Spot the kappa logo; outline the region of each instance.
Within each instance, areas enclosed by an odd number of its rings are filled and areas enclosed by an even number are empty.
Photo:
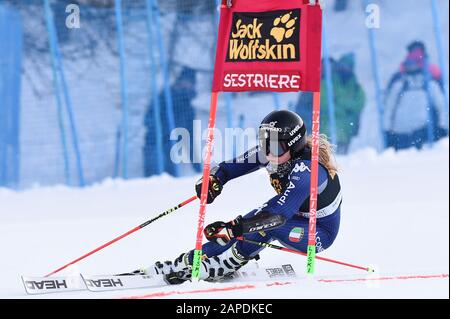
[[[299,163],[301,164],[296,164],[293,170],[294,173],[295,171],[295,173],[308,171],[311,172],[310,168],[306,165],[305,164],[304,162]]]
[[[288,39],[291,38],[294,33],[296,20],[297,20],[297,17],[291,18],[292,14],[292,12],[288,13],[275,19],[272,30],[271,29],[270,35],[274,37],[277,42],[278,43],[282,42],[284,39]]]

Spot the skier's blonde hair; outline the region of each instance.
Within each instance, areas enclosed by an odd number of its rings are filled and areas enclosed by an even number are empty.
[[[328,171],[331,177],[334,178],[334,177],[338,171],[338,168],[335,162],[334,154],[335,146],[329,142],[327,136],[323,134],[319,134],[319,163],[323,165]],[[307,146],[312,149],[312,136],[307,136]]]

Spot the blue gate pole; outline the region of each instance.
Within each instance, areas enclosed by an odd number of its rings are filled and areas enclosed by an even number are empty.
[[[12,83],[16,85],[14,92],[11,97],[12,101],[11,106],[12,106],[10,139],[11,147],[13,165],[11,175],[11,186],[18,188],[20,183],[19,179],[20,157],[20,110],[21,106],[20,101],[22,66],[23,33],[22,20],[19,14],[14,15],[14,23],[11,24],[16,32],[9,32],[10,43],[15,43],[15,56],[13,60],[13,75]]]
[[[63,151],[64,163],[64,172],[65,176],[66,184],[71,185],[70,169],[70,165],[68,151],[64,126],[62,103],[60,92],[58,74],[58,68],[56,54],[56,45],[55,40],[53,35],[54,33],[54,27],[52,13],[50,6],[49,0],[44,0],[44,7],[46,23],[50,49],[52,65],[53,83],[55,94],[56,101],[57,105],[58,123],[60,131],[62,147]]]
[[[153,122],[155,127],[156,149],[157,154],[156,155],[157,160],[156,164],[157,169],[157,173],[160,174],[164,171],[164,159],[163,138],[161,121],[161,117],[160,101],[158,91],[156,73],[157,75],[157,70],[155,60],[153,46],[153,12],[152,7],[151,0],[146,0],[147,21],[148,35],[148,46],[150,62],[151,89],[152,95],[153,117]]]
[[[8,130],[7,123],[7,111],[5,107],[0,106],[0,187],[7,186],[8,182],[7,175],[7,131]],[[2,88],[0,85],[0,99],[6,92],[2,92]],[[0,79],[1,84],[2,79]]]
[[[216,7],[214,11],[216,13],[214,14],[215,22],[216,26],[218,27],[220,22],[220,12],[221,0],[215,0],[215,5]],[[217,32],[216,33],[217,35]],[[217,36],[216,37],[217,39]]]
[[[431,96],[429,84],[430,86],[431,76],[429,69],[429,60],[428,56],[424,56],[423,58],[424,62],[424,68],[425,88],[427,99],[427,107],[426,105],[428,117],[427,126],[427,133],[428,145],[431,147],[434,141],[434,124],[433,109],[432,111],[433,105],[433,100]]]
[[[7,186],[7,154],[7,116],[6,103],[3,105],[2,101],[6,98],[6,90],[4,90],[5,85],[6,81],[6,77],[5,72],[3,66],[7,64],[0,59],[0,187]],[[4,29],[4,25],[6,25],[6,19],[2,15],[2,9],[0,6],[0,31]],[[0,41],[0,49],[3,50],[2,46],[1,48],[2,43]],[[2,40],[2,35],[0,32],[0,38]]]
[[[274,92],[272,94],[274,106],[275,110],[279,110],[280,108],[280,101],[278,93]]]
[[[7,160],[6,151],[7,147],[6,140],[6,118],[5,114],[6,109],[0,107],[0,187],[7,186],[7,180],[6,176],[7,168]],[[1,97],[3,93],[2,94],[1,86],[0,88],[0,97]]]
[[[370,50],[371,58],[371,65],[373,77],[374,78],[375,88],[376,102],[379,120],[379,129],[381,140],[381,151],[386,147],[386,138],[383,127],[383,115],[384,111],[381,94],[381,83],[379,74],[378,61],[376,52],[375,41],[375,37],[373,28],[368,27],[368,34]],[[364,7],[367,7],[369,3],[368,0],[363,0]]]
[[[123,30],[122,11],[122,0],[115,0],[115,14],[117,27],[118,45],[120,61],[120,78],[121,94],[122,116],[122,132],[123,130],[122,138],[123,146],[122,153],[123,151],[122,173],[122,177],[127,180],[128,177],[128,157],[129,153],[128,144],[128,125],[129,121],[128,118],[129,114],[128,105],[127,86],[125,65],[126,61],[125,53],[124,40]]]
[[[443,33],[441,29],[441,23],[438,11],[437,0],[431,0],[432,8],[432,14],[433,18],[434,30],[435,37],[439,60],[440,67],[441,73],[442,71],[443,84],[445,95],[445,113],[446,125],[449,129],[449,87],[448,70],[445,61],[445,54],[443,46],[442,37],[441,37]]]
[[[329,128],[330,136],[332,144],[337,145],[337,135],[334,98],[334,89],[332,79],[332,72],[329,59],[329,50],[327,40],[326,22],[325,11],[323,15],[322,40],[323,57],[324,63],[325,75],[327,94],[328,113],[329,121]]]
[[[7,186],[7,179],[6,175],[7,169],[7,158],[6,154],[7,150],[7,108],[7,103],[2,102],[6,99],[7,95],[5,87],[7,82],[6,71],[6,67],[7,63],[6,58],[4,61],[5,55],[0,55],[0,187]],[[4,52],[8,50],[6,47],[7,40],[6,40],[8,32],[7,31],[7,13],[3,6],[0,6],[0,52]]]
[[[55,44],[55,50],[57,65],[60,74],[63,91],[64,99],[68,116],[72,137],[72,141],[75,153],[76,159],[77,170],[79,182],[79,187],[84,187],[85,185],[81,155],[78,140],[78,135],[77,131],[74,117],[73,112],[72,100],[70,94],[67,84],[63,67],[61,54],[58,45],[58,39],[57,34],[52,16],[51,24],[52,22],[52,34],[53,40]]]
[[[173,103],[170,87],[170,80],[169,69],[165,47],[163,41],[160,19],[160,14],[157,2],[156,0],[152,0],[153,9],[155,12],[155,20],[157,35],[160,59],[160,63],[162,68],[163,73],[164,85],[164,93],[166,105],[167,117],[170,131],[173,131],[176,127],[174,116]],[[173,165],[175,173],[175,176],[180,176],[179,169],[178,165]],[[170,140],[170,144],[174,146],[174,141]],[[170,157],[166,160],[171,160]]]
[[[59,71],[60,78],[62,86],[65,104],[68,115],[70,127],[72,135],[72,141],[75,153],[79,183],[81,187],[85,186],[81,156],[78,141],[78,136],[74,118],[72,109],[73,111],[72,103],[69,90],[66,81],[62,61],[61,55],[58,46],[58,39],[57,34],[54,23],[53,16],[51,9],[50,4],[48,0],[46,0],[47,4],[47,9],[50,13],[49,18],[50,16],[50,41],[53,42],[56,64],[57,72]]]
[[[119,177],[120,163],[120,158],[121,138],[121,130],[119,126],[116,131],[115,140],[115,158],[114,165],[113,178],[117,178]]]

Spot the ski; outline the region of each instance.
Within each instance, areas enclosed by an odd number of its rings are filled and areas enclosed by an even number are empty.
[[[22,276],[22,280],[27,294],[33,295],[62,292],[83,291],[97,292],[117,290],[126,290],[133,289],[162,287],[171,285],[166,280],[164,275],[119,275],[115,274],[111,275],[89,275],[81,274],[77,276],[43,277],[38,277]],[[291,278],[296,276],[293,266],[289,264],[269,267],[259,267],[256,263],[253,265],[249,265],[243,269],[237,271],[232,275],[219,282],[248,281],[253,281],[268,280],[282,278]]]
[[[34,295],[63,292],[82,291],[100,292],[105,291],[144,288],[160,287],[169,285],[165,280],[164,275],[154,275],[156,276],[143,275],[85,275],[81,274],[76,276],[42,277],[38,277],[22,276],[22,281],[24,285],[26,293],[30,295]]]
[[[81,278],[82,278],[88,290],[93,292],[97,292],[115,290],[135,289],[140,288],[148,288],[165,286],[169,285],[165,280],[165,275],[156,275],[152,276],[148,275],[105,275],[87,276],[81,274]]]
[[[44,277],[39,277],[21,276],[26,292],[31,295],[51,293],[77,291],[86,290],[86,286],[84,282],[80,276],[72,276]]]

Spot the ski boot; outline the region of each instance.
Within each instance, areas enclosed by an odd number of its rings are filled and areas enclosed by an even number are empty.
[[[220,255],[209,257],[203,256],[201,263],[200,279],[210,282],[214,282],[225,281],[234,277],[235,272],[248,263],[251,258],[246,257],[240,254],[237,249],[236,243]],[[126,273],[121,275],[164,275],[165,280],[170,284],[180,284],[187,281],[190,281],[192,277],[192,264],[190,261],[190,254],[194,252],[192,251],[182,254],[172,262],[171,261],[157,262],[153,265],[147,268],[136,270],[130,273]]]
[[[236,243],[227,250],[221,254],[216,256],[209,257],[202,260],[202,270],[200,273],[200,279],[210,282],[214,282],[225,281],[234,277],[235,272],[248,263],[251,258],[246,257],[240,254],[237,249]]]

